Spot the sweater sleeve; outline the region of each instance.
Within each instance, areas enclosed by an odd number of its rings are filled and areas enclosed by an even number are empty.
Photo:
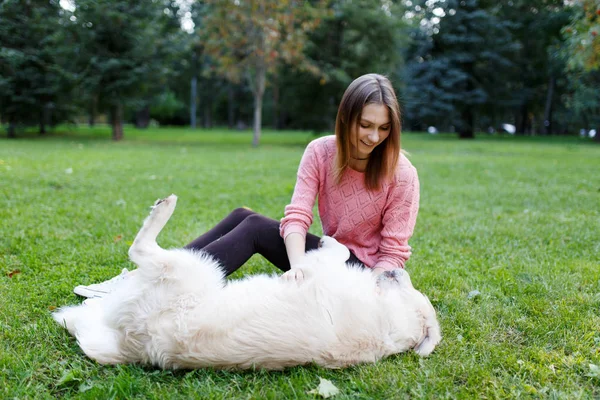
[[[399,180],[393,191],[389,204],[386,208],[382,221],[383,225],[381,242],[379,248],[379,258],[373,268],[382,268],[386,270],[391,270],[399,267],[404,268],[406,262],[409,258],[411,254],[411,247],[407,244],[413,233],[416,222],[419,207],[420,191],[418,176],[415,168],[412,165],[404,177]]]
[[[281,220],[280,227],[280,235],[284,240],[291,233],[297,233],[306,234],[313,220],[313,214],[312,210],[315,203],[320,181],[319,174],[319,158],[316,153],[317,149],[316,141],[312,141],[307,147],[300,162],[297,175],[297,180],[290,204],[285,207],[284,216]]]

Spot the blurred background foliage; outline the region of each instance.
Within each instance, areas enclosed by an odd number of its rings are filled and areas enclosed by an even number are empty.
[[[465,139],[480,133],[514,133],[520,135],[577,135],[600,128],[600,5],[594,0],[513,0],[500,2],[487,0],[255,0],[152,0],[141,2],[129,0],[1,0],[0,5],[0,119],[9,137],[16,137],[22,128],[37,126],[41,135],[57,124],[68,122],[93,125],[103,120],[111,124],[114,140],[123,138],[123,122],[142,128],[154,125],[226,126],[238,129],[254,128],[255,145],[259,143],[261,127],[311,130],[315,132],[332,131],[339,99],[351,80],[369,71],[384,74],[392,79],[403,107],[404,129],[416,131],[450,131]]]

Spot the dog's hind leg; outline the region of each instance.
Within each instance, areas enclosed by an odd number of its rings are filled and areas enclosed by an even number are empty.
[[[166,198],[157,200],[152,209],[149,216],[145,220],[132,245],[129,250],[129,255],[131,260],[138,265],[150,256],[151,256],[162,250],[158,245],[156,241],[157,237],[171,216],[175,208],[177,200],[177,196],[171,195]]]
[[[123,363],[127,361],[120,347],[120,335],[118,331],[109,327],[104,316],[103,300],[98,300],[94,302],[77,306],[64,307],[55,312],[52,316],[60,325],[65,327],[71,335],[75,336],[81,349],[84,351],[87,356],[103,364],[112,364]]]

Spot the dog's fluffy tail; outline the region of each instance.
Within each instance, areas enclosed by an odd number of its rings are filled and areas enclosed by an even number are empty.
[[[88,357],[102,364],[114,364],[126,362],[125,358],[119,348],[120,337],[118,332],[108,327],[105,322],[103,309],[101,304],[84,304],[77,306],[64,307],[53,313],[53,317],[58,323],[66,328],[77,340],[80,347]],[[96,300],[97,303],[103,300]]]

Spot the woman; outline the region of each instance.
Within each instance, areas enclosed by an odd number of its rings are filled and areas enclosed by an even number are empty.
[[[236,209],[216,226],[187,245],[188,249],[203,250],[219,260],[228,275],[239,269],[254,253],[259,253],[282,271],[285,279],[303,280],[302,270],[298,268],[306,251],[317,248],[320,238],[307,232],[313,220],[312,210],[317,196],[319,200],[319,212],[324,234],[333,237],[350,249],[351,255],[348,263],[360,264],[377,274],[396,268],[403,268],[411,253],[408,242],[414,230],[419,206],[419,183],[416,170],[400,150],[400,110],[392,85],[386,77],[376,74],[366,74],[354,80],[346,90],[340,103],[336,120],[335,135],[316,139],[307,146],[299,166],[297,180],[291,202],[285,209],[284,218],[279,222],[244,208]],[[124,270],[122,274],[104,283],[75,287],[75,293],[88,297],[99,297],[111,291],[114,285],[131,273]]]

